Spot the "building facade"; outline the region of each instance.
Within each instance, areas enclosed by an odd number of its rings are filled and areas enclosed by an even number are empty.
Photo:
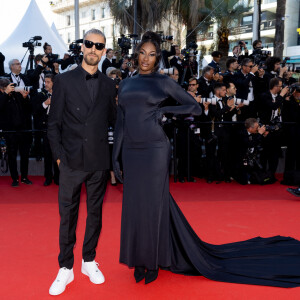
[[[115,37],[119,36],[118,26],[115,26],[113,18],[110,13],[108,2],[99,0],[79,0],[79,35],[81,39],[85,33],[85,32],[92,28],[100,29],[105,34],[107,41],[107,47],[111,49],[116,42]],[[75,40],[75,27],[74,4],[74,0],[57,0],[52,2],[51,6],[56,18],[55,23],[58,31],[64,42],[68,45]]]

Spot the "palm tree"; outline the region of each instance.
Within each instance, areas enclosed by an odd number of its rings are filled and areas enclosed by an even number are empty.
[[[163,17],[164,12],[163,9],[164,7],[161,0],[156,1],[150,0],[134,0],[137,1],[137,34],[140,34],[144,31],[151,29],[153,30],[154,26],[160,23]],[[134,1],[124,0],[109,0],[109,4],[112,15],[117,23],[120,24],[121,33],[125,33],[127,31],[133,34],[134,20],[133,16],[134,14]]]
[[[201,8],[203,8],[205,0],[137,0],[137,21],[142,27],[137,26],[139,35],[144,30],[158,28],[165,17],[170,15],[176,19],[178,24],[183,23],[187,28],[187,44],[192,41],[196,41],[196,36],[197,32],[192,29],[203,19],[203,15],[201,13]],[[123,0],[109,0],[109,5],[113,16],[117,23],[119,23],[124,32],[127,30],[133,33],[133,1]]]
[[[276,16],[275,30],[274,49],[274,56],[278,56],[282,59],[283,54],[283,50],[284,44],[283,45],[284,37],[284,26],[285,20],[284,22],[285,16],[286,0],[280,0],[282,1],[277,1]]]
[[[225,65],[226,58],[228,57],[229,45],[228,37],[230,34],[230,28],[233,27],[237,20],[239,23],[244,13],[249,11],[251,7],[240,4],[238,0],[205,0],[206,9],[202,10],[202,12],[209,16],[212,21],[216,22],[218,26],[217,35],[217,48],[222,54],[222,58],[220,64],[222,69],[224,69]]]

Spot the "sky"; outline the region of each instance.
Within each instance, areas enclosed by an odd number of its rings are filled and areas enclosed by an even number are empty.
[[[0,0],[0,45],[5,41],[18,25],[25,13],[31,1],[32,0]],[[35,0],[39,7],[44,17],[47,21],[50,27],[54,19],[49,3],[49,0]]]

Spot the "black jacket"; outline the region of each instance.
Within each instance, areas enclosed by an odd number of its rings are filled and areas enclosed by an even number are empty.
[[[212,59],[211,63],[207,64],[210,66],[214,68],[215,72],[216,73],[220,73],[221,71],[220,65],[213,60]]]
[[[278,108],[282,108],[282,106],[284,99],[282,96],[278,95],[276,98],[275,102],[273,102],[272,94],[269,91],[266,93],[261,94],[260,102],[260,106],[261,108],[259,112],[259,116],[263,124],[269,124],[270,121],[272,117],[272,112],[273,110],[277,110]]]
[[[112,62],[109,62],[111,61],[107,58],[106,57],[102,64],[102,72],[105,76],[106,75],[106,71],[109,67],[113,67],[118,68],[118,63],[117,65],[116,59],[112,59]]]
[[[31,130],[31,108],[32,110],[31,103],[29,97],[24,98],[21,94],[17,92],[12,92],[9,96],[5,93],[0,92],[0,107],[1,125],[3,130]]]
[[[92,102],[86,83],[85,72],[80,66],[73,70],[56,76],[53,88],[50,113],[48,120],[48,136],[53,155],[54,160],[59,159],[73,169],[88,171],[104,170],[109,169],[110,162],[109,161],[108,132],[109,123],[114,123],[116,109],[115,104],[116,88],[113,80],[112,80],[98,71],[98,91],[94,102]]]
[[[43,103],[44,102],[48,99],[48,93],[46,90],[42,90],[42,91],[38,93],[33,97],[32,101],[33,111],[33,115],[35,122],[35,129],[47,129],[48,115],[47,116],[48,107],[46,108],[44,108]]]
[[[201,97],[205,98],[209,98],[210,93],[214,94],[214,86],[216,82],[216,81],[213,80],[209,82],[209,85],[207,85],[206,81],[203,76],[201,76],[198,81],[199,86],[198,88],[198,92],[201,96]]]

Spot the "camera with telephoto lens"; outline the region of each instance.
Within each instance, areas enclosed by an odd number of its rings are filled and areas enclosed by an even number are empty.
[[[42,44],[37,41],[42,40],[42,37],[40,36],[35,36],[31,38],[30,38],[28,42],[26,42],[22,43],[22,46],[26,48],[32,49],[37,46],[42,46],[40,45]]]
[[[173,40],[173,36],[167,36],[163,35],[163,33],[164,32],[160,31],[155,32],[160,36],[161,42],[171,41]]]
[[[216,105],[217,103],[217,98],[213,98],[215,97],[211,98],[201,98],[201,103],[210,103],[212,105]]]
[[[265,125],[266,129],[266,131],[271,132],[277,132],[282,129],[282,123],[279,118],[278,116],[276,117],[270,121],[268,125]],[[259,126],[261,127],[264,125],[260,123],[259,122]]]
[[[197,47],[198,49],[198,46],[196,42],[195,41],[188,43],[188,47],[181,50],[181,54],[184,55],[184,58],[187,59],[191,56],[194,56],[198,54]]]
[[[244,46],[244,44],[248,44],[248,42],[243,41],[239,41],[238,44],[240,47],[241,50]]]
[[[30,92],[33,87],[31,86],[17,86],[17,84],[15,83],[13,83],[14,88],[15,87],[14,91],[17,92],[25,91]]]
[[[244,104],[245,106],[249,106],[250,102],[251,101],[243,99],[237,98],[235,100],[235,105]]]
[[[165,68],[167,69],[162,69],[159,71],[163,71],[164,74],[169,75],[173,75],[174,73],[174,68]]]

